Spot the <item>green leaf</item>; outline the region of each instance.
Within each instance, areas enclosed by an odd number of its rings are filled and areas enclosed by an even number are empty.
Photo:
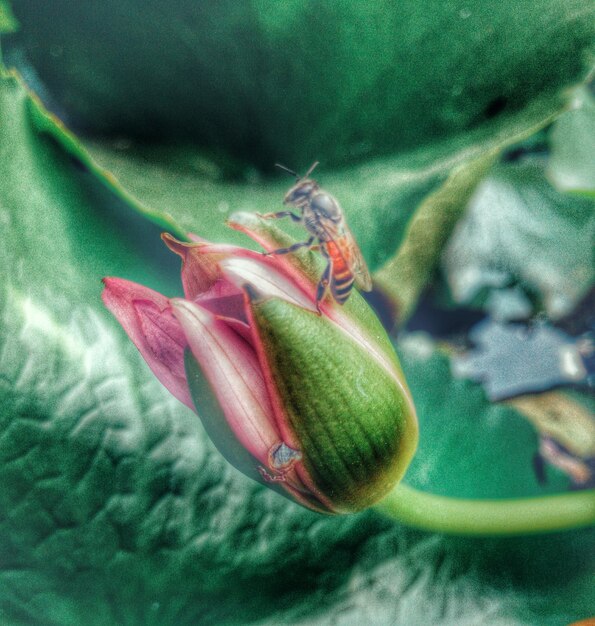
[[[420,446],[405,480],[413,487],[434,493],[462,498],[498,498],[542,495],[565,491],[569,486],[569,478],[554,470],[546,486],[539,484],[533,468],[533,457],[538,449],[538,434],[521,414],[505,403],[490,403],[480,385],[451,377],[448,355],[439,351],[429,337],[423,333],[408,334],[399,345],[404,370],[412,392],[420,419]]]
[[[37,106],[14,77],[2,76],[0,83],[0,216],[3,226],[0,295],[0,612],[3,622],[13,624],[246,624],[313,623],[380,621],[404,624],[486,622],[502,625],[536,623],[553,626],[586,616],[592,605],[592,587],[588,586],[590,536],[583,531],[524,539],[449,538],[407,529],[372,512],[341,518],[325,518],[309,512],[256,485],[229,467],[206,439],[197,418],[159,386],[126,337],[100,303],[100,277],[110,272],[134,279],[170,294],[178,288],[177,261],[161,255],[157,229],[123,207],[121,199],[102,185],[39,123]],[[440,412],[440,400],[448,400],[452,382],[440,360],[416,364],[403,352],[416,395],[435,384],[432,402],[419,401],[426,425],[438,414],[437,437],[425,440],[421,458],[428,460],[435,448],[445,463],[465,470],[457,448],[448,457],[444,443],[475,416],[490,431],[492,420],[497,419],[496,433],[503,433],[506,421],[520,423],[511,411],[488,410],[488,420],[480,420],[485,407],[475,386],[459,382],[452,404],[460,405],[459,420]],[[457,493],[500,490],[488,462],[494,453],[481,444],[486,431],[477,428],[472,465],[453,483]],[[435,488],[448,489],[435,464],[429,470]],[[521,493],[521,480],[506,474],[506,488]],[[424,467],[418,465],[410,480],[424,481]],[[516,457],[521,446],[514,444],[512,466],[525,470]],[[487,435],[492,446],[499,445],[496,437]]]
[[[443,268],[455,302],[468,305],[482,291],[507,287],[518,282],[527,290],[538,295],[550,318],[557,319],[569,313],[592,285],[595,275],[595,269],[592,262],[592,246],[595,233],[595,215],[591,200],[561,194],[551,187],[545,177],[543,163],[529,161],[518,164],[504,165],[495,169],[482,184],[471,202],[465,218],[459,222],[453,235],[444,251]]]
[[[595,99],[591,88],[585,86],[575,91],[571,110],[562,115],[556,122],[550,132],[551,155],[548,166],[548,177],[560,191],[570,192],[595,198],[595,168],[593,164],[593,156],[595,152]]]
[[[542,104],[535,104],[517,115],[493,135],[482,128],[474,133],[472,145],[449,142],[437,143],[431,147],[342,169],[327,171],[320,165],[316,177],[321,185],[337,197],[360,247],[371,269],[378,269],[392,257],[406,234],[423,222],[422,230],[426,233],[428,220],[434,219],[435,241],[424,240],[425,260],[407,251],[405,264],[411,265],[409,308],[429,278],[439,255],[441,240],[445,239],[465,206],[465,199],[474,189],[500,150],[527,137],[555,118]],[[227,241],[247,245],[242,236],[226,227],[225,219],[237,211],[265,212],[281,209],[284,195],[292,181],[281,174],[273,181],[261,178],[252,170],[243,169],[230,180],[226,165],[206,157],[203,151],[191,146],[182,147],[139,144],[132,141],[115,141],[83,139],[83,147],[79,145],[79,155],[108,185],[117,187],[131,207],[151,216],[162,216],[162,221],[169,220],[178,230],[194,232],[213,241]],[[403,273],[394,276],[389,269],[382,277],[383,283],[399,284],[406,279]],[[304,238],[304,231],[287,224],[286,229],[300,239]],[[399,266],[404,257],[397,257]]]
[[[205,157],[203,152],[189,146],[185,148],[135,145],[119,148],[117,143],[86,139],[84,144],[92,158],[103,170],[112,174],[121,186],[128,192],[132,207],[145,206],[171,215],[182,229],[212,240],[246,244],[244,236],[229,229],[224,221],[237,211],[267,212],[281,209],[284,195],[293,181],[281,172],[274,181],[261,178],[248,171],[239,179],[228,180],[224,169]],[[442,184],[453,164],[466,158],[467,154],[459,154],[429,165],[425,155],[418,156],[423,164],[418,168],[410,156],[379,160],[368,165],[328,171],[321,166],[315,177],[323,187],[336,196],[371,268],[376,268],[392,254],[400,241],[412,210],[429,192]],[[290,224],[279,223],[298,239],[305,239],[305,230]]]
[[[8,33],[16,31],[18,28],[18,23],[15,18],[8,2],[8,0],[0,0],[0,33]]]
[[[479,129],[497,131],[531,103],[541,100],[551,113],[559,107],[558,95],[564,87],[580,81],[593,48],[595,8],[589,0],[508,0],[495,4],[473,0],[363,3],[352,0],[300,3],[226,0],[207,4],[184,0],[166,11],[159,1],[109,0],[93,6],[57,0],[50,4],[36,0],[22,0],[13,6],[22,30],[8,41],[9,49],[24,52],[55,99],[79,125],[96,131],[196,141],[216,155],[234,154],[239,160],[269,169],[276,160],[301,170],[317,158],[328,166],[399,152],[444,141],[472,144],[469,132]]]
[[[494,163],[497,151],[494,150],[477,159],[455,169],[446,182],[423,201],[413,214],[408,224],[403,241],[396,253],[376,274],[375,280],[396,306],[396,317],[402,325],[412,313],[423,290],[432,278],[443,248],[477,185]]]

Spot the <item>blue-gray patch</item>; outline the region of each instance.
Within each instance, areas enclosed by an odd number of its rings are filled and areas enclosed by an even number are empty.
[[[477,345],[474,349],[463,355],[455,356],[451,361],[453,374],[460,378],[468,378],[481,382],[490,401],[498,401],[518,395],[543,391],[565,384],[589,384],[589,373],[584,356],[577,345],[577,340],[567,335],[561,330],[544,323],[531,328],[523,325],[501,323],[488,318],[472,328],[469,338]]]
[[[275,469],[283,469],[302,458],[301,452],[288,446],[283,442],[282,442],[274,448],[270,453],[272,468]]]

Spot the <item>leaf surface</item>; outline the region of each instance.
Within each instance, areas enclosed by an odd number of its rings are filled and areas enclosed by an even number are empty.
[[[543,163],[529,160],[521,163],[505,165],[495,169],[481,185],[472,199],[465,217],[458,224],[444,251],[443,268],[455,302],[468,305],[487,292],[507,288],[519,283],[529,294],[535,294],[551,319],[558,319],[570,313],[592,286],[595,275],[593,260],[593,243],[595,235],[595,214],[592,200],[560,193],[551,187],[545,176]]]
[[[550,133],[551,156],[548,167],[548,177],[559,190],[587,196],[595,199],[595,167],[593,163],[593,156],[595,152],[595,97],[590,86],[578,89],[574,94],[571,110],[567,111],[554,125]]]
[[[521,540],[447,538],[407,529],[372,512],[343,518],[325,518],[302,509],[253,483],[226,465],[207,440],[195,416],[162,389],[100,302],[100,276],[114,272],[172,293],[178,270],[159,257],[158,233],[139,215],[125,222],[120,200],[79,167],[56,141],[37,124],[32,101],[14,77],[2,77],[0,89],[0,164],[3,174],[0,205],[3,226],[0,359],[0,603],[3,619],[12,624],[210,624],[332,623],[338,616],[349,625],[377,619],[409,624],[426,624],[429,616],[446,624],[488,619],[494,624],[556,624],[583,616],[593,593],[584,581],[588,568],[585,531]],[[488,408],[479,389],[459,382],[453,399],[463,419],[448,419],[440,403],[451,383],[441,359],[425,362],[403,352],[428,435],[434,419],[438,433],[425,441],[408,480],[445,493],[520,493],[527,452],[519,443],[533,436],[511,409]],[[501,482],[494,473],[494,449],[509,427],[507,446],[514,459]],[[472,454],[473,468],[466,471],[449,443],[474,420],[474,437],[459,439]],[[434,463],[426,472],[423,463],[432,457],[445,463],[447,481]],[[565,488],[557,475],[547,489]]]
[[[9,48],[27,56],[57,104],[74,123],[94,131],[196,141],[216,155],[234,155],[240,160],[267,169],[276,161],[301,170],[318,158],[328,167],[375,156],[398,153],[445,140],[471,146],[473,131],[483,129],[493,134],[534,101],[542,101],[553,113],[560,90],[580,80],[593,47],[595,8],[586,0],[508,0],[494,5],[479,1],[377,2],[372,4],[343,0],[330,4],[319,0],[304,5],[253,0],[239,4],[231,0],[206,5],[184,0],[168,11],[159,1],[109,0],[93,6],[58,0],[49,4],[41,0],[19,0],[13,8],[22,30],[8,41]]]

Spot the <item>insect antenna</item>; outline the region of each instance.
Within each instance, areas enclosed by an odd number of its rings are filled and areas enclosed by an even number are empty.
[[[300,176],[294,171],[290,169],[285,166],[275,162],[275,166],[283,170],[296,177],[297,181],[307,179],[310,174],[312,173],[319,163],[318,161],[315,161],[308,170],[304,176]]]
[[[295,178],[299,180],[301,178],[300,177],[297,173],[290,169],[285,166],[278,163],[275,163],[275,166],[289,173],[290,175],[295,176]]]
[[[308,178],[309,176],[314,170],[318,165],[320,163],[317,161],[315,161],[310,167],[308,171],[306,173],[302,178]]]

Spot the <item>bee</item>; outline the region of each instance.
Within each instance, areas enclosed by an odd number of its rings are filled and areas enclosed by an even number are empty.
[[[315,162],[304,175],[300,176],[295,172],[280,164],[275,165],[296,178],[296,184],[286,193],[283,204],[295,207],[301,211],[299,215],[290,210],[268,213],[260,216],[267,219],[289,217],[292,221],[302,224],[311,236],[305,241],[297,243],[287,248],[278,249],[264,254],[287,254],[304,247],[318,249],[327,260],[327,264],[318,283],[316,295],[316,305],[320,314],[319,305],[326,295],[329,289],[335,301],[339,304],[344,304],[348,298],[354,285],[365,291],[372,290],[372,280],[362,255],[347,224],[340,205],[334,197],[320,187],[316,181],[309,177],[319,162]]]

